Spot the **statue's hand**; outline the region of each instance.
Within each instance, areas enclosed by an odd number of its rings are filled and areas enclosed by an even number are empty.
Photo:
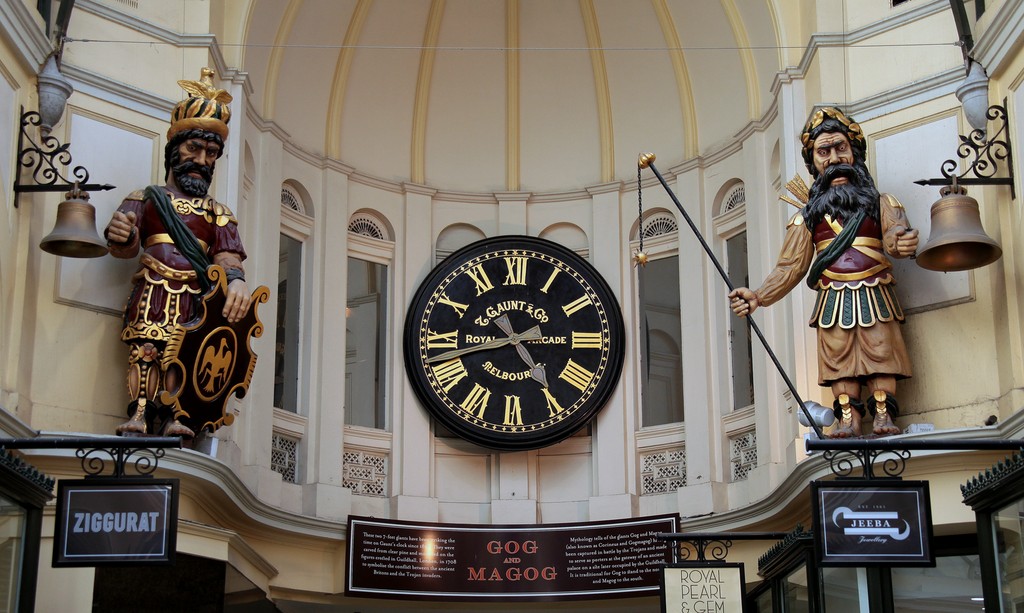
[[[225,305],[222,314],[230,324],[240,321],[246,314],[251,300],[251,296],[246,283],[245,279],[235,279],[228,284]]]
[[[136,214],[133,212],[124,213],[120,211],[115,211],[111,220],[106,229],[106,234],[107,240],[113,243],[124,244],[129,243],[133,236],[132,234],[135,230]]]
[[[755,292],[745,287],[739,287],[730,292],[728,296],[730,299],[730,306],[736,315],[741,317],[745,317],[753,313],[759,305],[759,301]]]
[[[896,237],[895,249],[899,257],[909,257],[915,255],[919,244],[918,229],[912,229],[908,230],[905,228],[899,227],[895,229]]]

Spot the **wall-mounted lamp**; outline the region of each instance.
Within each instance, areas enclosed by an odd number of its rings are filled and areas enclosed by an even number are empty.
[[[988,139],[985,129],[987,122],[981,121],[982,127],[973,129],[969,136],[961,135],[957,155],[964,160],[971,159],[964,173],[956,174],[960,164],[951,158],[943,162],[940,170],[942,178],[915,180],[918,185],[933,185],[944,186],[940,193],[942,197],[931,206],[931,233],[928,242],[916,258],[917,264],[927,269],[948,272],[967,270],[987,265],[999,259],[1002,253],[998,244],[984,232],[981,222],[978,202],[967,195],[965,185],[1009,185],[1011,197],[1015,198],[1011,141],[1009,135],[1005,98],[1003,104],[988,107],[983,117],[997,128]],[[975,125],[970,116],[976,109],[967,109],[968,101],[975,107],[980,96],[966,92],[971,75],[957,91],[958,98],[964,89],[965,94],[961,99],[970,124]],[[1006,161],[1009,177],[996,177],[1000,161]],[[987,79],[984,89],[983,105],[987,100]],[[978,64],[970,62],[979,69],[982,78],[984,73]]]
[[[61,167],[71,165],[70,143],[62,144],[50,134],[51,129],[61,118],[68,98],[74,90],[60,72],[56,53],[48,58],[38,78],[40,112],[22,110],[18,146],[18,159],[20,166],[31,169],[31,183],[22,184],[20,172],[15,175],[14,187],[15,195],[14,206],[18,208],[18,196],[24,192],[68,192],[66,200],[58,206],[57,221],[54,231],[43,240],[40,247],[49,253],[69,257],[98,257],[107,253],[106,243],[97,233],[95,227],[95,209],[88,201],[88,191],[114,189],[113,185],[89,184],[89,172],[81,165],[72,169],[73,180],[61,174]],[[30,126],[39,126],[39,144],[34,140],[29,132]]]
[[[48,58],[42,70],[37,77],[40,123],[40,133],[44,136],[48,136],[63,114],[67,100],[74,91],[70,83],[59,70],[57,54],[53,53]]]
[[[988,78],[982,65],[968,57],[965,61],[967,65],[967,75],[965,79],[956,89],[955,94],[960,101],[969,125],[974,129],[984,133],[987,128],[988,92]]]

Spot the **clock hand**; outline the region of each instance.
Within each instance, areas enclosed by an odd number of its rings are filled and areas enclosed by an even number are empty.
[[[519,355],[528,366],[530,370],[531,377],[541,383],[544,387],[548,386],[546,378],[546,373],[543,365],[538,365],[533,359],[526,347],[521,342],[515,342],[514,345]],[[513,331],[507,315],[501,315],[493,321],[500,329],[512,338],[517,336]],[[536,334],[538,339],[540,336],[539,326],[535,326],[517,337],[522,341],[528,335]]]
[[[424,360],[428,364],[452,359],[469,353],[501,347],[513,343],[513,338],[497,338],[477,345],[473,345],[452,350],[431,357]]]
[[[477,345],[468,346],[448,351],[431,357],[424,361],[429,364],[442,361],[446,361],[469,353],[491,349],[504,346],[510,344],[514,344],[518,345],[522,340],[535,340],[542,337],[539,326],[535,326],[521,334],[513,334],[506,338],[496,338]]]

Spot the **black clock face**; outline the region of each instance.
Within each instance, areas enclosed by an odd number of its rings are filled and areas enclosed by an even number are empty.
[[[407,371],[418,397],[435,417],[461,437],[481,445],[504,450],[532,449],[550,445],[567,437],[586,424],[605,403],[619,381],[624,353],[623,323],[618,304],[606,283],[589,263],[570,250],[546,240],[527,236],[504,236],[481,240],[450,255],[430,273],[415,295],[405,322],[404,354]]]

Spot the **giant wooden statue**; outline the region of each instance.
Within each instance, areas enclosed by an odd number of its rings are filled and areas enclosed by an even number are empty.
[[[248,340],[263,331],[251,303],[267,300],[265,287],[250,296],[242,263],[246,257],[233,212],[207,194],[227,136],[231,95],[213,85],[211,69],[203,69],[200,81],[177,81],[190,95],[173,108],[164,159],[166,184],[133,192],[121,203],[104,232],[112,255],[121,258],[135,258],[141,250],[140,265],[133,278],[133,288],[125,308],[121,339],[129,346],[128,389],[131,397],[127,421],[117,427],[118,434],[156,434],[191,437],[201,429],[214,430],[232,419],[224,413],[229,391],[244,396],[255,361]]]
[[[819,384],[833,390],[834,409],[839,422],[830,436],[838,438],[861,436],[861,421],[867,409],[873,416],[872,432],[880,436],[900,433],[892,419],[899,413],[895,395],[896,380],[911,376],[911,365],[900,329],[904,316],[894,292],[891,258],[914,256],[918,245],[918,232],[911,229],[902,205],[892,195],[879,193],[866,167],[866,142],[860,126],[836,107],[823,107],[812,113],[801,135],[803,158],[814,180],[805,207],[790,220],[777,266],[756,291],[741,286],[729,294],[733,311],[740,316],[748,316],[759,306],[768,306],[780,300],[806,276],[807,285],[818,293],[810,325],[817,329],[819,373]]]

